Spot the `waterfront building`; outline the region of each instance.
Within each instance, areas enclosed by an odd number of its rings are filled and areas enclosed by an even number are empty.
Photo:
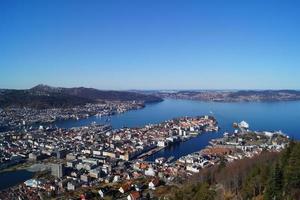
[[[64,166],[61,164],[52,164],[51,167],[51,175],[55,176],[56,177],[60,178],[64,176]]]
[[[34,152],[33,152],[29,154],[29,160],[34,161],[36,161],[40,159],[41,157],[40,153]]]
[[[166,141],[158,141],[157,146],[162,147],[168,146],[167,145]]]

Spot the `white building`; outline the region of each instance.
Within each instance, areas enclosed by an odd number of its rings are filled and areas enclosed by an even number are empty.
[[[249,129],[249,124],[247,122],[243,121],[241,121],[238,125],[240,126],[238,127],[245,129]]]
[[[165,147],[167,145],[166,141],[158,141],[157,146],[161,147]]]

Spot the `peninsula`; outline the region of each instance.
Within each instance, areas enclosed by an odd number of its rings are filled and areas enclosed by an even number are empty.
[[[163,100],[162,98],[151,95],[146,95],[133,92],[121,91],[106,91],[89,88],[80,87],[76,88],[71,88],[53,87],[45,85],[39,85],[27,90],[12,90],[4,89],[0,90],[0,132],[15,129],[24,129],[43,124],[48,124],[58,120],[79,119],[95,115],[100,116],[107,116],[125,112],[129,110],[139,109],[144,107],[146,103],[159,102]]]

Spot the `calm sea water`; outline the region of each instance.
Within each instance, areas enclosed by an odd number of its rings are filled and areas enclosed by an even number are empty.
[[[0,190],[2,190],[15,185],[17,184],[25,181],[32,178],[34,174],[34,173],[24,170],[20,170],[16,171],[0,173]]]
[[[252,130],[281,131],[300,141],[300,101],[290,102],[258,103],[228,103],[206,102],[183,100],[174,100],[166,99],[164,102],[149,104],[143,109],[126,112],[126,113],[109,117],[104,117],[100,118],[95,116],[80,120],[69,120],[56,122],[57,127],[66,128],[88,125],[93,122],[100,123],[110,123],[114,128],[129,127],[140,127],[150,123],[159,123],[163,121],[177,117],[186,116],[208,115],[212,115],[216,117],[221,128],[219,132],[211,133],[204,133],[190,140],[174,145],[152,155],[147,159],[150,161],[162,156],[167,158],[171,156],[178,158],[184,155],[200,150],[206,146],[210,140],[217,137],[221,137],[223,133],[233,131],[232,127],[232,123],[244,120],[248,122]],[[0,174],[0,189],[6,188],[8,184],[10,186],[26,180],[20,175],[27,172],[22,171],[22,173],[16,172],[8,174]],[[14,183],[6,182],[1,180],[14,180]]]

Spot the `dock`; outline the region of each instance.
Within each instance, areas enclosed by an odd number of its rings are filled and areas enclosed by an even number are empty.
[[[149,156],[151,156],[151,155],[160,151],[166,147],[157,147],[153,149],[138,156],[137,158],[140,159],[144,159]]]

